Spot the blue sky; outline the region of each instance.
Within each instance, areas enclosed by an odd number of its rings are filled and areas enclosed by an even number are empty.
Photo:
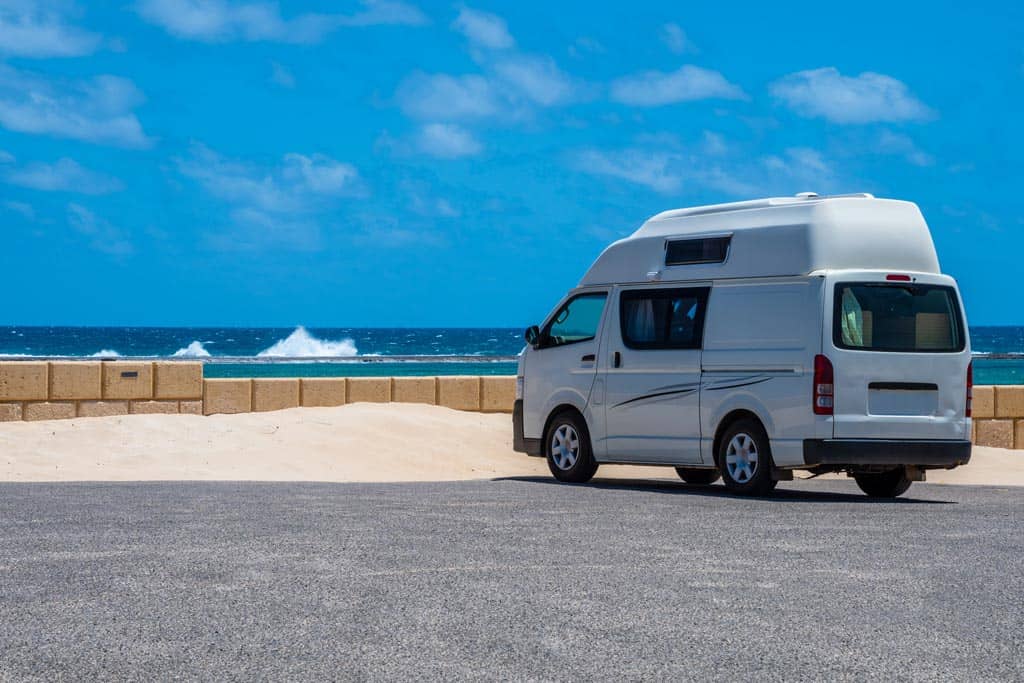
[[[61,0],[0,0],[0,261],[5,289],[0,322],[10,324],[421,326],[525,325],[540,318],[609,241],[632,232],[647,216],[668,208],[796,192],[867,192],[917,201],[931,225],[943,267],[960,281],[972,324],[1024,324],[1018,273],[1024,248],[1021,179],[1024,54],[1022,9],[1009,3],[859,3],[856,7],[773,3],[534,3],[289,2],[154,0],[87,4]]]

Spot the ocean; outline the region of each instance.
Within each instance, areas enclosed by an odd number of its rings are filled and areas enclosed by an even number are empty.
[[[36,327],[0,326],[0,357],[81,358],[190,358],[204,361],[206,377],[261,376],[422,376],[464,374],[512,375],[516,370],[515,358],[524,345],[521,328],[227,328],[207,327]],[[976,384],[1024,384],[1024,326],[974,327],[969,331],[975,356],[974,371]]]

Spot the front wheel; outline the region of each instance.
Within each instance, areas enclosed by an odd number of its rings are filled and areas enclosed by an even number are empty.
[[[717,481],[720,477],[720,473],[714,469],[696,468],[676,467],[675,469],[678,475],[685,483],[695,485],[710,485]]]
[[[896,469],[880,473],[859,473],[853,475],[858,487],[868,496],[876,498],[895,498],[907,491],[912,483],[908,477],[904,466]]]
[[[590,480],[598,469],[598,464],[593,458],[588,431],[585,422],[581,416],[574,412],[565,412],[556,416],[551,422],[545,436],[545,455],[551,472],[557,480],[569,483],[584,483]]]
[[[733,492],[745,495],[766,495],[774,489],[777,483],[772,476],[772,461],[768,437],[760,423],[751,419],[741,419],[730,425],[721,439],[718,456],[718,464],[725,486]]]

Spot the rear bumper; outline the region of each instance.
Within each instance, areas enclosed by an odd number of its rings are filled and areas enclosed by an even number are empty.
[[[541,456],[541,439],[526,439],[524,433],[523,402],[521,398],[514,401],[513,418],[513,450],[517,452],[525,453],[532,456]]]
[[[910,465],[928,468],[950,468],[966,464],[971,459],[971,441],[877,440],[808,439],[803,442],[804,463],[811,466]]]

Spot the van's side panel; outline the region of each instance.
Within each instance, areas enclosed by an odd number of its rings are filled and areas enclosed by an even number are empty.
[[[775,464],[780,467],[803,466],[803,439],[816,437],[820,428],[812,409],[813,358],[820,351],[822,328],[822,305],[823,277],[715,281],[710,295],[704,339],[700,409],[702,425],[702,459],[705,464],[714,464],[713,439],[722,419],[735,410],[747,410],[757,415],[764,424],[771,442]]]

